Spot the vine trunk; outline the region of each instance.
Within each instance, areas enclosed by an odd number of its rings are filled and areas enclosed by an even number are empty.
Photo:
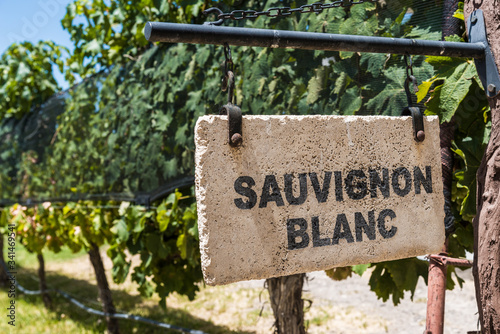
[[[37,257],[39,264],[38,274],[39,278],[39,287],[45,307],[49,309],[50,309],[52,305],[52,301],[47,289],[45,270],[45,266],[44,259],[42,253],[37,253]]]
[[[270,297],[271,305],[275,318],[275,332],[279,334],[305,334],[304,319],[304,302],[302,298],[302,290],[305,277],[305,273],[287,276],[267,279],[266,281]]]
[[[116,311],[113,302],[111,293],[105,272],[104,267],[98,246],[94,244],[91,244],[91,247],[88,253],[93,267],[95,272],[99,293],[99,297],[101,301],[103,308],[104,312],[110,314],[114,314]],[[119,329],[118,320],[110,317],[106,317],[108,333],[113,334],[119,334]]]
[[[5,268],[6,268],[6,263],[4,259],[4,251],[3,253],[4,245],[4,235],[0,233],[0,262],[1,260],[0,269],[0,287],[4,287],[8,285],[8,280],[9,278]]]

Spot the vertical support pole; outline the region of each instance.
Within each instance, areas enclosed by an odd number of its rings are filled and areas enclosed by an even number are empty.
[[[447,264],[430,257],[428,276],[428,291],[427,310],[426,327],[425,334],[443,334],[444,326],[445,298],[446,292]],[[454,137],[455,123],[454,117],[449,123],[444,123],[440,125],[440,141],[443,183],[443,189],[445,200],[445,219],[444,223],[447,236],[453,232],[454,226],[454,217],[451,211],[451,195],[453,168],[453,153],[451,150],[451,143]],[[443,5],[442,40],[449,36],[460,33],[460,28],[459,21],[453,17],[454,12],[458,9],[458,0],[444,0]],[[443,254],[447,255],[447,250],[448,238],[445,242],[442,251]]]
[[[445,296],[446,290],[447,265],[435,258],[430,258],[428,277],[428,293],[427,306],[426,327],[425,334],[443,334],[444,326]],[[446,240],[443,250],[446,250],[447,246],[447,242]]]

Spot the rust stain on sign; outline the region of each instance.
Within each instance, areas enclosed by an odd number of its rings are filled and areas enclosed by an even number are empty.
[[[439,125],[437,117],[425,117],[426,139],[422,142],[414,141],[411,117],[359,116],[245,116],[242,123],[243,144],[233,149],[227,142],[227,116],[204,116],[199,119],[196,128],[196,190],[201,256],[205,282],[210,285],[225,284],[243,280],[267,278],[327,269],[334,267],[391,260],[422,255],[439,251],[444,241],[444,200],[442,190],[439,137]]]

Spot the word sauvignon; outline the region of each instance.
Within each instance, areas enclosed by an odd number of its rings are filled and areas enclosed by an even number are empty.
[[[415,194],[421,194],[423,188],[426,193],[432,193],[432,173],[430,166],[425,166],[425,175],[420,167],[416,166],[412,168],[400,167],[391,171],[387,168],[363,170],[359,169],[349,171],[344,174],[340,171],[324,171],[321,183],[316,172],[283,175],[283,192],[279,186],[275,175],[266,175],[263,182],[262,187],[256,187],[256,181],[251,176],[239,176],[234,183],[234,189],[236,193],[242,196],[234,199],[235,206],[242,210],[254,209],[258,203],[258,208],[266,208],[271,202],[279,207],[287,205],[296,206],[305,203],[309,194],[313,193],[318,203],[325,203],[330,199],[339,202],[349,199],[357,201],[367,197],[374,198],[380,196],[387,198],[391,197],[391,192],[401,197],[408,195],[413,190]],[[341,212],[336,216],[334,231],[331,237],[321,238],[319,218],[315,215],[311,219],[311,232],[307,220],[303,218],[292,218],[286,220],[288,245],[288,250],[307,248],[312,243],[313,248],[338,244],[340,239],[344,239],[349,243],[363,241],[363,233],[370,240],[375,240],[377,232],[385,239],[392,238],[397,232],[397,226],[386,227],[387,221],[396,219],[396,213],[390,209],[383,209],[376,218],[375,211],[369,211],[366,216],[359,212],[355,212],[354,217],[350,218],[354,225],[349,225],[347,215]],[[309,182],[314,191],[310,192]],[[294,193],[294,189],[298,190],[298,196]],[[355,226],[353,234],[350,226]]]
[[[400,167],[393,170],[391,176],[388,169],[384,168],[379,171],[370,168],[366,174],[363,170],[350,170],[344,179],[341,171],[325,171],[322,186],[315,172],[298,174],[299,188],[299,196],[294,196],[293,192],[294,174],[284,174],[284,194],[289,205],[301,205],[306,201],[308,194],[308,176],[319,204],[328,201],[333,175],[336,201],[340,202],[344,201],[344,191],[350,199],[361,200],[369,194],[373,198],[378,197],[378,189],[384,198],[389,198],[391,188],[396,195],[403,197],[411,192],[413,183],[415,193],[420,195],[422,186],[427,193],[432,193],[432,179],[430,166],[425,166],[425,178],[420,167],[416,166],[413,170],[413,182],[411,173],[406,167]],[[238,198],[234,199],[234,204],[240,209],[251,209],[259,202],[258,208],[266,208],[269,202],[275,202],[277,206],[285,206],[284,200],[275,175],[266,175],[261,191],[260,200],[258,199],[256,191],[251,188],[257,184],[251,176],[239,176],[234,183],[234,189],[240,195],[247,197],[247,199]]]

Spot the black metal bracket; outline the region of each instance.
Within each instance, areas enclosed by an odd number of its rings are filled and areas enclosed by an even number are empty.
[[[494,97],[500,94],[500,75],[488,42],[483,12],[476,9],[467,20],[469,35],[469,43],[362,36],[260,29],[225,27],[216,26],[221,20],[203,25],[154,22],[148,22],[145,27],[144,33],[147,40],[153,42],[208,44],[220,45],[226,43],[230,45],[277,48],[287,48],[334,51],[372,52],[381,53],[404,54],[451,57],[474,57],[478,74],[485,89],[487,96]],[[220,113],[228,115],[229,125],[229,144],[234,148],[242,143],[241,120],[241,110],[230,102],[222,107]],[[402,115],[412,115],[415,141],[423,141],[425,137],[423,115],[419,108],[409,105],[405,108]],[[218,12],[218,10],[210,10],[206,13]]]
[[[396,38],[333,34],[265,29],[261,29],[189,24],[154,22],[147,22],[144,31],[146,39],[151,42],[184,43],[221,45],[225,43],[236,46],[268,47],[273,48],[288,48],[329,51],[341,51],[366,52],[436,56],[484,58],[485,48],[484,42],[475,43],[453,42]]]
[[[239,146],[243,142],[242,135],[242,114],[241,109],[237,106],[230,103],[223,106],[220,111],[220,115],[228,115],[229,141],[230,146],[235,147]]]
[[[485,56],[482,58],[476,58],[475,61],[477,71],[482,83],[488,97],[496,97],[500,92],[500,75],[488,42],[486,29],[483,12],[482,10],[475,10],[470,16],[467,21],[467,25],[469,34],[469,42],[474,44],[481,43],[485,44]]]
[[[425,135],[423,118],[423,114],[418,107],[412,107],[411,106],[404,108],[404,109],[401,115],[404,116],[411,116],[412,118],[414,138],[417,142],[421,142],[425,139]]]

